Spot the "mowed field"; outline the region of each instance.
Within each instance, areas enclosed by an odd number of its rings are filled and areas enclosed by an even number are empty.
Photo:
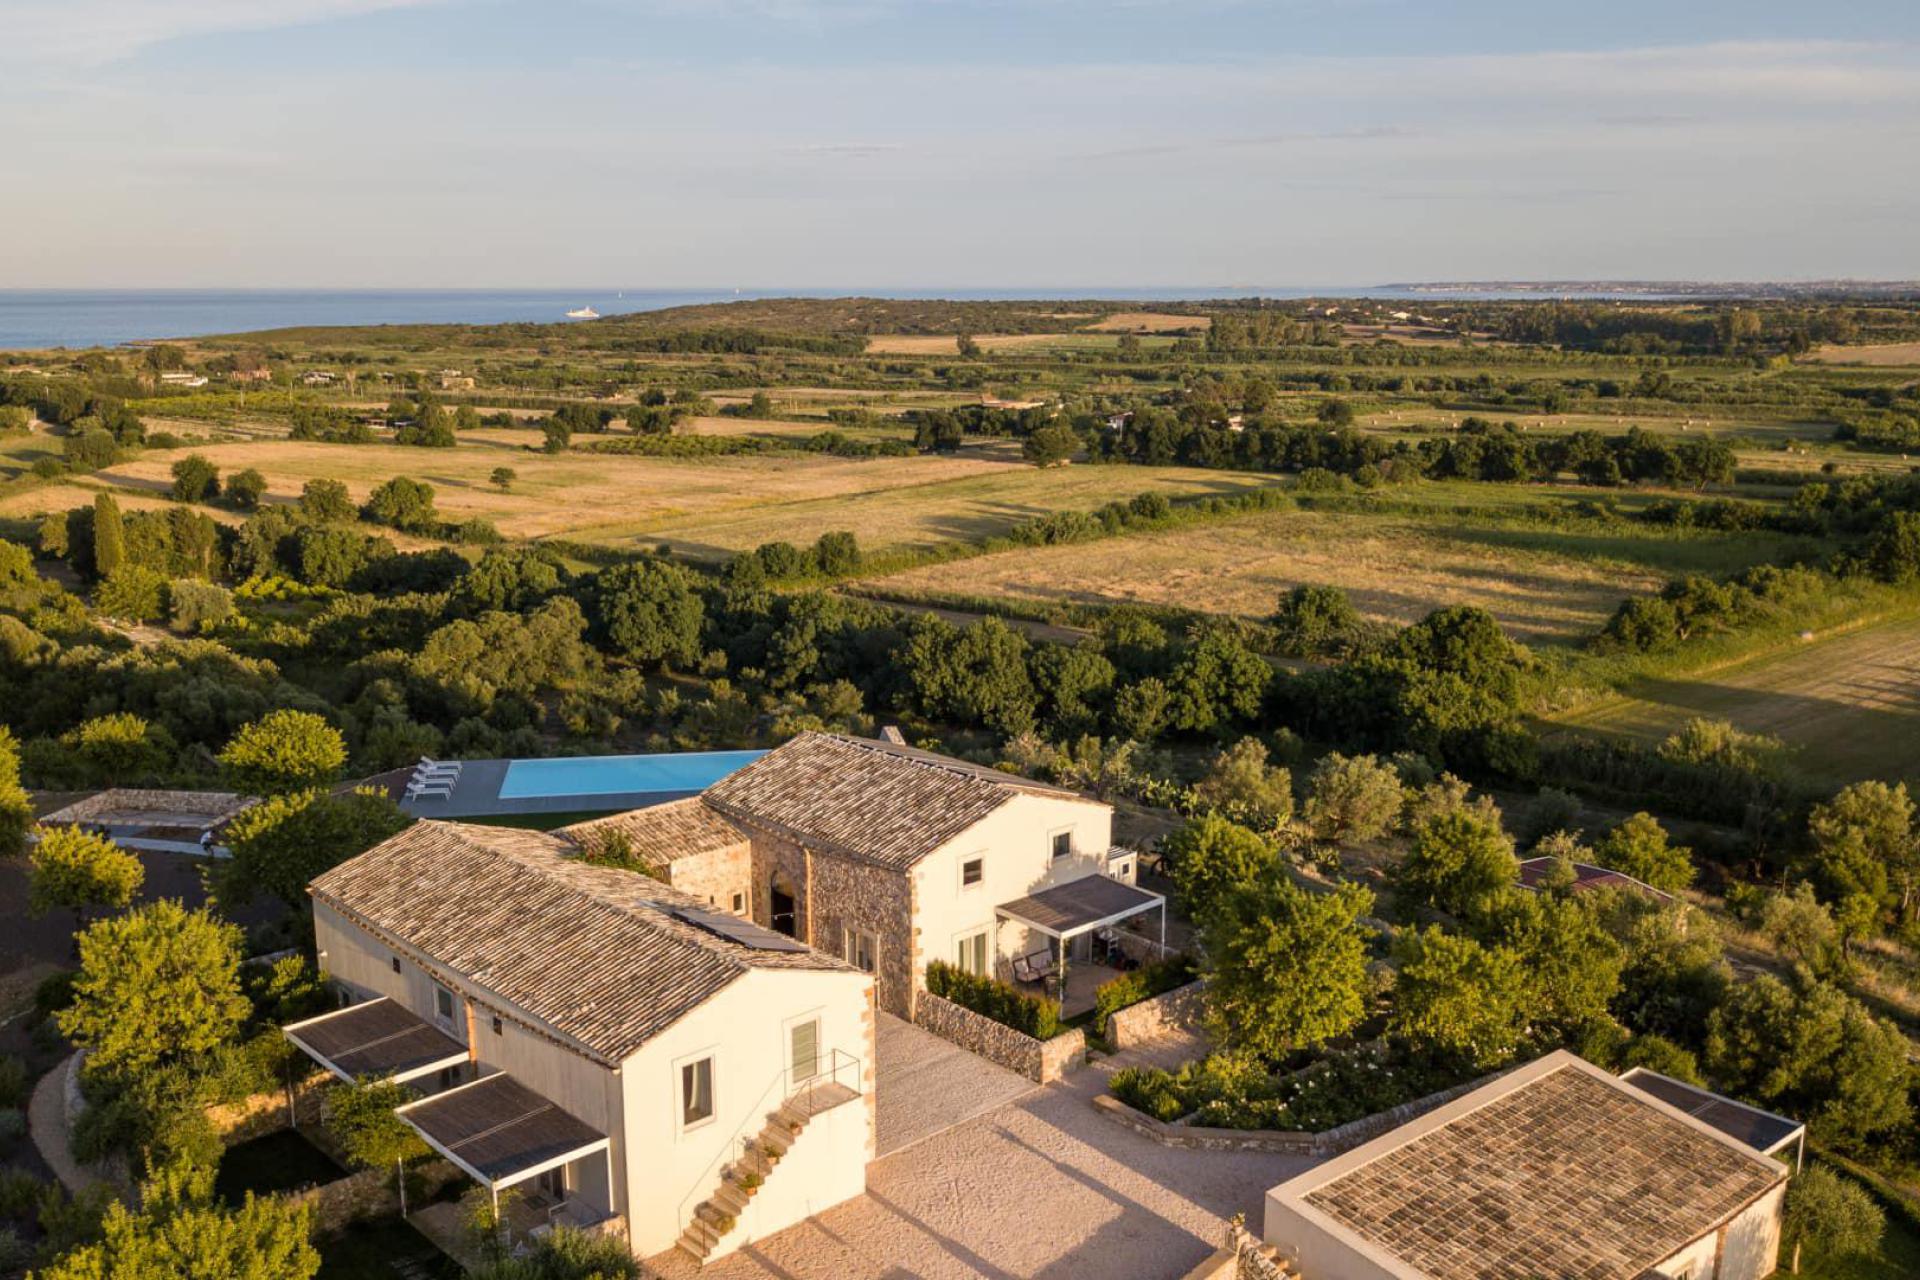
[[[1594,631],[1626,595],[1655,591],[1671,576],[1688,571],[1721,572],[1777,554],[1778,546],[1748,537],[1637,538],[1616,528],[1550,529],[1461,521],[1458,517],[1301,511],[1270,512],[1105,541],[1012,551],[885,576],[873,585],[895,590],[1003,598],[1032,605],[1159,605],[1253,617],[1269,614],[1281,594],[1300,584],[1337,584],[1371,618],[1405,624],[1445,605],[1465,603],[1487,608],[1518,638],[1531,642],[1572,641]]]
[[[1888,367],[1920,365],[1920,342],[1855,345],[1824,344],[1804,358],[1809,361],[1818,363]]]
[[[1625,696],[1591,707],[1565,721],[1571,725],[1646,741],[1659,741],[1694,716],[1727,720],[1745,730],[1774,735],[1798,749],[1798,765],[1809,774],[1842,782],[1867,777],[1920,779],[1920,614],[1822,637],[1706,673],[1640,681]]]
[[[870,552],[924,547],[999,534],[1017,522],[1063,509],[1084,510],[1153,490],[1173,496],[1226,494],[1277,482],[1270,476],[1179,468],[1081,467],[1038,470],[1019,461],[1017,447],[1003,440],[967,446],[956,454],[864,459],[792,454],[676,459],[574,452],[555,456],[527,450],[524,431],[469,432],[455,449],[425,450],[382,444],[355,446],[279,440],[213,444],[175,451],[155,451],[77,482],[31,488],[0,500],[0,514],[22,516],[89,503],[99,487],[113,487],[135,505],[164,502],[173,462],[190,451],[200,453],[225,473],[252,467],[267,477],[269,501],[293,501],[311,478],[341,479],[358,502],[384,481],[401,474],[434,485],[436,505],[445,519],[488,518],[509,538],[561,537],[618,546],[668,544],[682,554],[714,560],[777,539],[807,544],[826,531],[851,529]],[[510,491],[503,493],[488,481],[493,468],[505,465],[518,473]]]

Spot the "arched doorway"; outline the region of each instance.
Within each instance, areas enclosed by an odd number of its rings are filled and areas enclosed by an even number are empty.
[[[797,937],[797,921],[795,895],[790,885],[776,877],[770,885],[770,908],[769,925],[775,931],[790,937]]]

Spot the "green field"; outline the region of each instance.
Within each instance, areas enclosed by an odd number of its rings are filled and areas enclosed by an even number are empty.
[[[1630,683],[1621,696],[1587,708],[1564,721],[1574,726],[1646,742],[1658,741],[1695,716],[1726,720],[1745,730],[1774,735],[1796,748],[1799,767],[1811,775],[1841,781],[1867,777],[1920,779],[1920,615],[1910,615],[1789,645],[1722,667],[1681,677],[1648,677]]]

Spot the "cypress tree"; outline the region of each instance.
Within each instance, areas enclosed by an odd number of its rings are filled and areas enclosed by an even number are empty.
[[[118,505],[109,493],[101,493],[96,497],[94,513],[94,561],[96,575],[104,580],[125,563],[124,525]]]

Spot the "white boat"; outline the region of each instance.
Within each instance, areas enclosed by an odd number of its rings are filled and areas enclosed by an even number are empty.
[[[567,318],[576,319],[592,319],[599,318],[599,314],[589,306],[571,310],[565,313]]]

